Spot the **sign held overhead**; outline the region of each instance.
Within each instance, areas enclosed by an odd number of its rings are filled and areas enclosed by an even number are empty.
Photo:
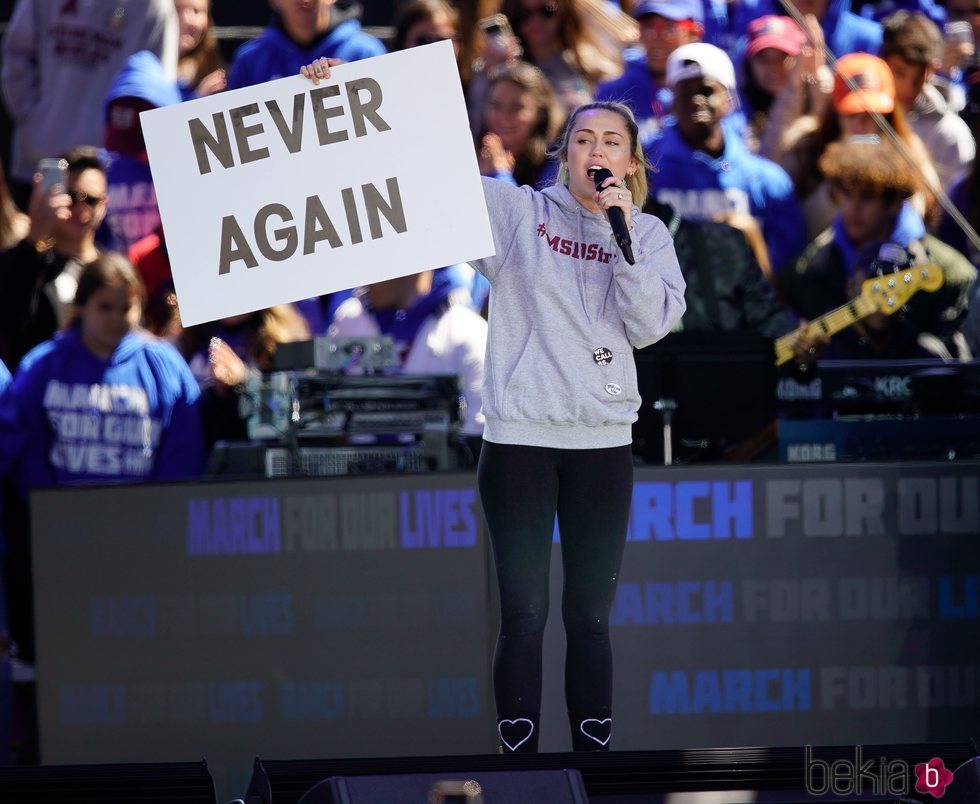
[[[442,42],[332,68],[331,83],[316,85],[299,75],[144,113],[141,118],[183,322],[190,325],[486,256],[495,250],[451,43]]]

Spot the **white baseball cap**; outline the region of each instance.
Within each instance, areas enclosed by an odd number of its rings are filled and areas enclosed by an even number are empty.
[[[734,95],[736,88],[735,70],[731,60],[725,52],[716,46],[701,41],[680,46],[669,55],[666,65],[666,85],[672,89],[679,81],[693,77],[700,77],[718,82]]]

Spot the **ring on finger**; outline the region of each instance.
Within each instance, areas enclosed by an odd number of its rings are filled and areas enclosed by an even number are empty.
[[[618,199],[621,200],[623,199],[623,195],[620,191],[617,195]]]

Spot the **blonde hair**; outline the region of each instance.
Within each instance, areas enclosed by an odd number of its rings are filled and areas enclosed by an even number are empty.
[[[282,304],[252,312],[237,328],[244,330],[244,359],[247,364],[253,365],[263,371],[271,371],[278,344],[310,339],[311,334],[305,319],[292,304]],[[176,339],[177,348],[188,362],[198,352],[204,350],[212,337],[217,331],[215,321],[182,329]]]
[[[563,53],[563,60],[583,76],[592,89],[600,82],[618,76],[623,70],[619,43],[613,44],[603,40],[603,31],[594,30],[598,25],[607,24],[614,18],[613,13],[607,12],[598,16],[588,13],[588,6],[580,0],[549,0],[548,4],[554,7],[559,19],[558,39]],[[526,54],[529,49],[521,34],[521,20],[524,10],[521,0],[502,0],[500,10],[509,20],[517,37]]]
[[[596,110],[603,110],[613,112],[623,118],[629,135],[631,155],[637,167],[633,174],[625,176],[625,183],[631,194],[636,205],[642,208],[646,202],[649,190],[647,179],[647,172],[651,166],[639,141],[638,125],[632,110],[623,103],[611,101],[595,101],[578,107],[571,114],[559,140],[552,152],[552,156],[561,160],[556,182],[568,186],[569,174],[567,163],[569,141],[576,119],[581,113]]]
[[[273,367],[272,360],[279,344],[310,339],[311,335],[306,321],[291,303],[274,306],[261,311],[261,322],[254,332],[253,348],[257,367],[269,372]]]
[[[212,10],[212,1],[208,0],[207,7],[207,23],[201,38],[191,50],[179,57],[178,62],[178,74],[186,76],[191,87],[195,89],[206,76],[220,68],[225,68],[225,63],[215,33],[215,28]]]

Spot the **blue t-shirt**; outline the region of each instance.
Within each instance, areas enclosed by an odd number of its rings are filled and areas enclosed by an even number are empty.
[[[667,125],[661,133],[645,150],[653,168],[650,178],[651,193],[656,199],[673,207],[681,216],[698,220],[711,220],[718,214],[739,213],[751,215],[760,221],[772,267],[776,270],[794,259],[807,245],[804,217],[790,177],[780,166],[749,151],[731,123],[725,122],[722,127],[725,132],[723,153],[717,158],[694,150],[682,139],[675,124]]]
[[[630,107],[636,117],[639,129],[639,141],[645,145],[658,134],[670,112],[673,96],[672,91],[658,82],[648,68],[644,52],[641,57],[627,61],[623,74],[619,77],[599,84],[595,92],[595,100],[621,102]]]

